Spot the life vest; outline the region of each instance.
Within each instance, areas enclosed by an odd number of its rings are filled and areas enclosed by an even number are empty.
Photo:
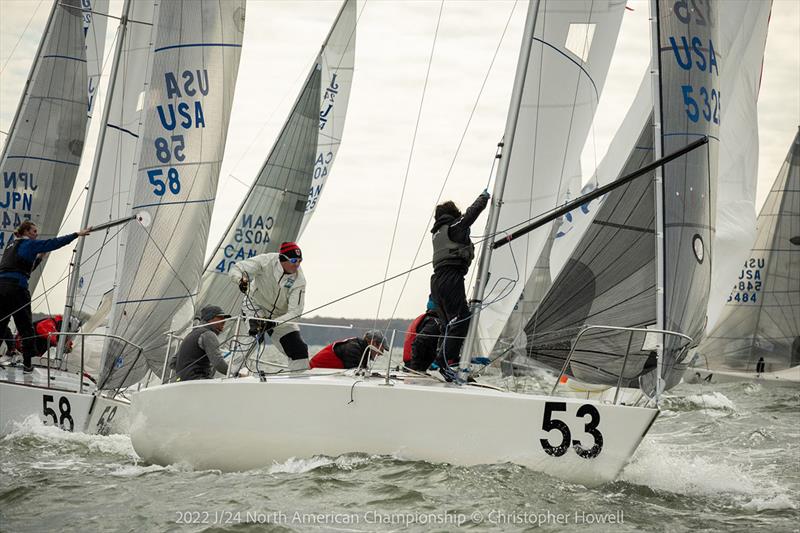
[[[414,319],[408,328],[406,332],[403,349],[403,360],[406,364],[410,362],[412,358],[412,344],[417,335],[418,328],[428,313],[423,313],[423,314]]]
[[[433,259],[432,261],[434,270],[438,267],[443,265],[450,264],[469,266],[474,258],[474,246],[471,242],[467,244],[459,243],[452,240],[449,236],[449,231],[450,225],[444,224],[433,234]]]
[[[27,239],[15,239],[6,246],[0,261],[0,273],[10,272],[19,273],[29,278],[35,267],[35,263],[28,261],[18,254],[18,246]]]
[[[326,346],[315,355],[311,359],[309,363],[310,368],[327,368],[342,369],[344,368],[344,364],[340,358],[334,353],[334,346],[340,342],[336,342]]]

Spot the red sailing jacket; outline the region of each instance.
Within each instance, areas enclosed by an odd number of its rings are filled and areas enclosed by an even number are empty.
[[[310,368],[328,368],[343,369],[344,365],[342,361],[335,353],[333,349],[335,344],[339,344],[336,342],[326,346],[315,355],[311,359],[309,363]]]
[[[420,324],[426,316],[425,312],[412,321],[406,332],[403,349],[403,360],[406,364],[410,362],[412,357],[412,344],[417,335],[417,332]]]

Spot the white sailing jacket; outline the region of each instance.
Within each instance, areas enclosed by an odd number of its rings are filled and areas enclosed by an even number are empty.
[[[301,267],[294,275],[285,273],[280,263],[278,252],[258,255],[236,263],[232,266],[229,273],[234,284],[238,285],[244,271],[248,274],[250,280],[249,299],[264,312],[264,318],[269,318],[279,323],[292,319],[296,320],[303,311],[306,286],[306,281]],[[289,331],[295,331],[299,329],[295,324],[285,324],[276,329],[275,334],[278,338]]]

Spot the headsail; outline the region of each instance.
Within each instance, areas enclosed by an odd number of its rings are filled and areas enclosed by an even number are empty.
[[[106,342],[100,386],[109,389],[141,380],[149,368],[160,373],[164,353],[153,348],[161,346],[173,315],[183,304],[195,297],[202,270],[203,258],[226,135],[241,51],[245,15],[244,0],[219,1],[215,0],[175,0],[158,4],[153,21],[153,46],[148,89],[144,96],[144,129],[140,138],[137,173],[131,199],[140,222],[128,224],[123,257],[114,296],[110,333],[143,347],[140,358],[136,349],[115,340]]]
[[[81,4],[83,12],[83,26],[86,48],[86,52],[88,83],[88,116],[90,121],[98,99],[98,91],[103,68],[104,51],[106,36],[107,16],[109,4],[109,0],[82,0]]]
[[[600,2],[579,0],[567,2],[541,2],[531,5],[528,16],[536,19],[530,55],[519,60],[529,62],[519,110],[497,229],[508,230],[558,205],[566,190],[569,179],[574,173],[603,87],[624,11],[624,1],[609,0]],[[480,350],[484,353],[490,349],[501,332],[537,262],[550,232],[548,226],[492,253],[490,282],[479,319],[470,329],[477,328]]]
[[[799,130],[759,215],[756,241],[739,273],[717,325],[696,351],[702,357],[696,364],[714,370],[730,370],[756,373],[759,359],[763,358],[765,372],[775,372],[800,365],[800,134]]]
[[[758,171],[759,144],[757,104],[769,20],[772,1],[727,3],[719,15],[721,42],[729,57],[736,58],[737,68],[722,69],[720,73],[721,88],[725,94],[725,105],[721,108],[719,162],[719,182],[716,213],[716,232],[714,240],[714,259],[712,266],[711,290],[708,307],[708,326],[713,327],[728,296],[730,280],[737,275],[739,266],[747,257],[747,250],[741,244],[755,241],[756,231],[756,216],[755,201]]]
[[[144,93],[147,82],[148,65],[152,54],[151,37],[154,3],[136,1],[131,3],[116,78],[108,89],[111,95],[107,125],[101,125],[100,135],[105,135],[97,164],[95,189],[90,207],[89,225],[94,226],[126,216],[132,211],[128,193],[136,175],[137,151],[140,136],[143,132]],[[114,286],[118,260],[123,251],[121,247],[121,227],[114,227],[85,236],[81,272],[77,287],[74,309],[82,318],[89,320],[83,331],[92,331],[98,326],[104,324],[111,306],[111,292]],[[104,302],[103,312],[98,312]]]
[[[312,216],[340,145],[352,80],[356,30],[356,0],[346,0],[320,52],[316,57],[296,102],[258,175],[205,268],[200,293],[195,303],[196,310],[213,303],[236,315],[240,310],[240,293],[233,288],[227,274],[234,263],[259,254],[276,251],[282,241],[295,241]]]
[[[3,179],[0,194],[0,208],[2,212],[2,225],[0,229],[0,251],[12,238],[14,229],[24,220],[30,220],[38,224],[40,237],[49,238],[56,236],[66,209],[81,159],[87,126],[87,69],[82,14],[79,0],[66,0],[55,2],[18,109],[0,158]],[[32,293],[42,272],[43,264],[31,275],[30,288]]]

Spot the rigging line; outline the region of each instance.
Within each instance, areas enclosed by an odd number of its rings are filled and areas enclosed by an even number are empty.
[[[384,278],[388,275],[401,212],[412,160],[416,143],[417,136],[429,80],[431,68],[436,46],[444,5],[444,0],[441,0],[438,16],[428,61],[424,83],[410,149],[409,153],[398,206],[385,270],[384,274]],[[377,325],[378,318],[385,290],[385,284],[382,284],[373,326]]]
[[[14,53],[25,35],[29,27],[36,15],[44,0],[40,0],[33,12],[25,27],[21,33],[17,41],[11,51],[6,61],[0,69],[0,75],[4,72],[14,54]],[[42,37],[44,38],[44,34]]]
[[[479,90],[459,141],[441,187],[434,204],[438,204],[442,196],[462,146],[481,97],[498,54],[504,38],[513,16],[518,0],[515,0],[510,12],[503,30]],[[433,217],[433,213],[431,213],[427,223],[421,235],[417,249],[411,263],[413,266],[417,259],[428,232],[428,228],[431,224]],[[390,322],[394,317],[409,280],[411,270],[409,270],[408,275],[404,281],[393,310],[389,320]],[[492,167],[494,167],[494,160]]]

